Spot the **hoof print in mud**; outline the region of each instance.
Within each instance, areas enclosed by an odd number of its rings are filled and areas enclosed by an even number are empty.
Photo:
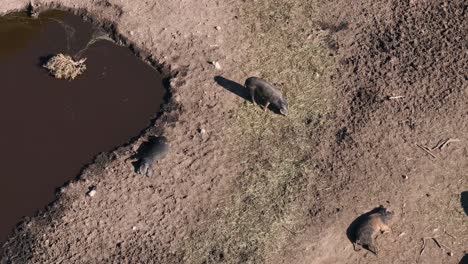
[[[355,249],[355,251],[359,251],[362,247],[377,255],[379,250],[377,247],[375,240],[378,235],[382,233],[386,233],[391,231],[390,226],[394,219],[394,212],[392,212],[382,206],[380,206],[367,213],[362,215],[355,220],[350,226],[347,231],[348,238],[352,241]]]
[[[164,158],[169,150],[169,145],[165,137],[150,137],[147,141],[142,143],[133,158],[137,160],[133,163],[135,170],[138,174],[150,177],[154,175],[154,163]]]

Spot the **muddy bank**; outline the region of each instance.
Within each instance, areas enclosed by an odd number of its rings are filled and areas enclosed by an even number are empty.
[[[231,158],[228,150],[218,147],[228,145],[221,130],[230,118],[225,115],[238,103],[237,98],[216,85],[213,79],[217,70],[206,61],[218,60],[223,69],[237,79],[242,78],[241,74],[231,70],[239,64],[239,54],[245,46],[245,42],[231,40],[231,36],[238,36],[239,27],[232,27],[232,23],[238,19],[229,3],[208,1],[185,1],[181,2],[153,1],[135,3],[116,1],[35,1],[36,4],[57,5],[80,12],[84,10],[98,21],[111,21],[112,31],[130,43],[132,49],[145,60],[158,61],[159,65],[169,65],[173,74],[170,91],[173,99],[152,128],[148,129],[144,135],[165,135],[171,143],[171,152],[159,163],[156,177],[149,178],[136,175],[132,166],[124,161],[134,153],[143,138],[139,138],[130,145],[118,149],[111,154],[99,156],[95,162],[82,171],[80,178],[64,187],[58,200],[38,216],[24,221],[2,247],[2,260],[25,262],[55,263],[59,261],[78,262],[94,262],[121,261],[175,263],[183,257],[176,250],[185,240],[187,234],[202,217],[204,209],[217,207],[227,188],[227,182],[235,175],[239,165]],[[0,4],[1,9],[21,8],[26,2],[14,0]],[[91,186],[96,186],[97,194],[91,199],[85,195]],[[202,17],[210,17],[208,21],[199,22]]]
[[[1,18],[0,35],[3,40],[0,46],[0,72],[2,72],[2,91],[0,119],[4,128],[0,134],[1,158],[4,162],[2,176],[0,180],[0,207],[3,212],[0,224],[0,240],[4,240],[23,216],[33,216],[37,210],[41,210],[54,199],[54,192],[65,183],[77,177],[83,166],[91,163],[96,155],[101,152],[106,152],[126,143],[147,127],[159,111],[164,95],[161,75],[154,69],[136,57],[129,49],[116,45],[105,36],[106,32],[88,22],[83,22],[80,17],[60,11],[48,11],[42,13],[38,19],[31,19],[24,13],[13,13]],[[69,54],[78,58],[86,58],[87,69],[83,75],[72,81],[54,79],[42,65],[53,55],[59,53]]]

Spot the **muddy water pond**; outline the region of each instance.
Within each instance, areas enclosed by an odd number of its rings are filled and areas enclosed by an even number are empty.
[[[159,110],[164,94],[161,77],[158,72],[133,55],[130,50],[105,39],[102,31],[77,16],[59,11],[44,12],[38,19],[32,19],[21,13],[10,14],[0,18],[0,158],[1,162],[0,179],[0,242],[4,241],[19,221],[25,216],[32,216],[53,200],[55,190],[66,182],[76,177],[83,166],[90,163],[97,154],[114,149],[140,133],[150,122]],[[64,53],[87,58],[86,63],[87,71],[72,81],[54,79],[42,65],[52,54]]]

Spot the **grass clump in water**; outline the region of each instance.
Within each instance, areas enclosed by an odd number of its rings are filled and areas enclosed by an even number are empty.
[[[79,75],[83,74],[86,69],[86,65],[85,64],[86,58],[81,59],[77,61],[72,58],[71,56],[60,53],[52,57],[48,61],[43,67],[49,70],[50,74],[54,76],[55,78],[60,79],[64,79],[71,80],[75,79]]]

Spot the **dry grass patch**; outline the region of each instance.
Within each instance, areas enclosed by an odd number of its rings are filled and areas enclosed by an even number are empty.
[[[60,53],[50,58],[47,63],[42,67],[48,69],[51,75],[58,79],[64,79],[71,80],[75,79],[79,75],[83,74],[86,69],[86,65],[85,64],[86,58],[81,59],[76,62],[71,56],[62,54]]]
[[[287,117],[265,112],[259,107],[247,102],[238,110],[235,121],[228,135],[233,145],[241,155],[245,172],[237,178],[229,201],[220,214],[216,227],[210,226],[208,230],[201,230],[194,233],[194,242],[200,250],[191,253],[194,260],[204,259],[206,263],[216,263],[208,252],[223,252],[223,260],[227,263],[269,263],[265,257],[268,253],[277,249],[285,242],[284,233],[296,230],[307,221],[305,216],[309,208],[306,204],[313,199],[308,192],[317,188],[320,183],[316,167],[317,163],[313,158],[317,145],[321,139],[321,132],[333,121],[333,90],[328,80],[335,62],[323,37],[323,30],[312,31],[308,25],[312,23],[309,17],[319,10],[313,3],[301,1],[260,0],[245,6],[244,20],[250,25],[253,47],[248,57],[247,72],[261,72],[261,77],[278,86],[283,92],[289,103],[289,112]],[[310,38],[311,33],[321,38]],[[207,255],[194,257],[201,252]]]

